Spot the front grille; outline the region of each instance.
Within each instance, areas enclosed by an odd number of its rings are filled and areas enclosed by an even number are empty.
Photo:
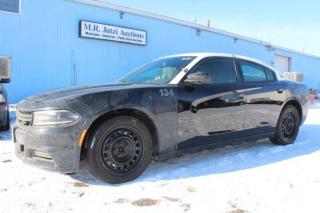
[[[17,111],[16,118],[18,123],[19,123],[25,126],[30,126],[32,124],[32,120],[33,116],[31,112],[25,112]]]

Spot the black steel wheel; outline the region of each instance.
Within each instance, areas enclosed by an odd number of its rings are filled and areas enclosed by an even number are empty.
[[[138,177],[147,167],[151,161],[152,153],[152,139],[149,131],[145,125],[141,121],[129,116],[119,116],[106,121],[100,125],[93,133],[87,148],[87,151],[85,159],[88,170],[94,175],[104,181],[111,183],[120,183],[132,180]]]
[[[281,113],[278,122],[276,131],[274,137],[270,138],[271,141],[276,144],[281,145],[286,145],[294,143],[297,137],[299,131],[300,123],[300,118],[299,114],[297,110],[294,106],[290,105],[286,107],[285,107]]]
[[[114,173],[125,173],[133,169],[139,162],[143,157],[143,149],[144,149],[142,141],[138,133],[131,129],[127,128],[120,128],[114,130],[109,134],[105,138],[101,147],[101,159],[102,163],[106,168]]]

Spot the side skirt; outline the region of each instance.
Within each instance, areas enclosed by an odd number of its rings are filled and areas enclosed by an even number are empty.
[[[199,152],[206,150],[215,149],[230,145],[237,145],[248,142],[253,141],[260,139],[272,137],[274,135],[274,131],[268,131],[268,132],[252,135],[245,136],[238,138],[232,138],[224,140],[218,141],[208,144],[190,147],[185,148],[183,149],[172,151],[173,152],[160,153],[157,159],[161,161],[182,156],[183,154],[187,154]]]

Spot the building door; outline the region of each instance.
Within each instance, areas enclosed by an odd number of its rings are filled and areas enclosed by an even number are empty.
[[[280,55],[275,55],[275,67],[277,71],[281,74],[283,74],[285,72],[289,72],[291,67],[290,65],[291,61],[290,57],[288,57]]]

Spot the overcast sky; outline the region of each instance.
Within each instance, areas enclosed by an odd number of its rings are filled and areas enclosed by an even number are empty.
[[[320,56],[320,0],[270,0],[266,1],[252,0],[200,0],[196,1],[188,0],[101,0],[116,4],[160,14],[177,18],[193,22],[196,17],[197,23],[206,25],[209,18],[212,20],[212,26],[216,28],[270,42],[282,46],[318,55]]]

